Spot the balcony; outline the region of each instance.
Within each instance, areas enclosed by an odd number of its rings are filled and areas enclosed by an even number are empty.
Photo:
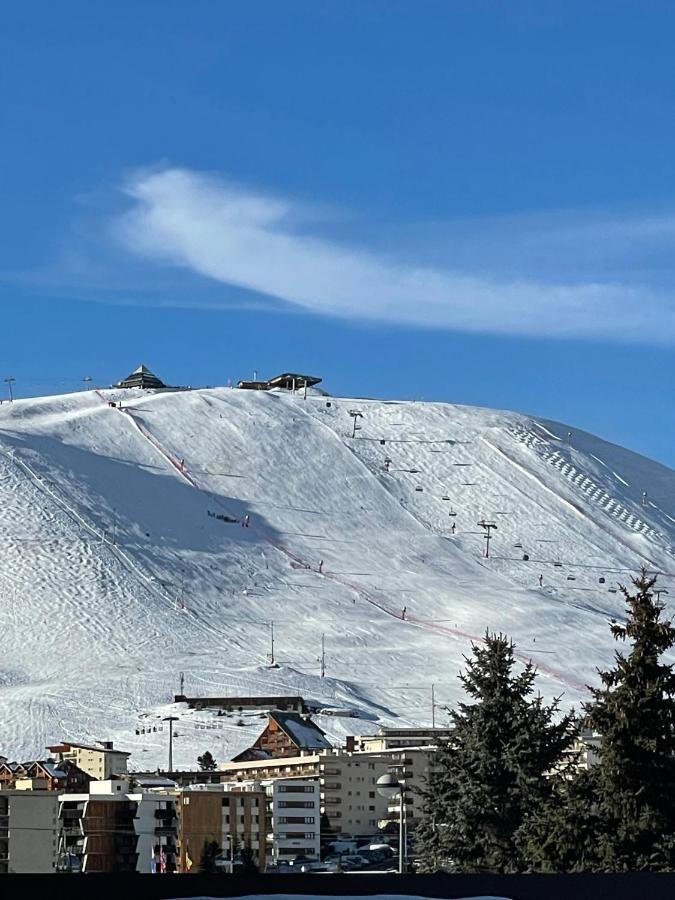
[[[61,812],[61,817],[63,820],[77,818],[81,817],[83,813],[82,809],[77,807],[73,808],[64,807]]]
[[[340,782],[327,782],[323,785],[324,791],[330,791],[341,790],[342,786]]]
[[[176,818],[176,811],[174,807],[171,807],[167,809],[163,809],[159,808],[154,811],[154,817],[159,820],[172,819]]]

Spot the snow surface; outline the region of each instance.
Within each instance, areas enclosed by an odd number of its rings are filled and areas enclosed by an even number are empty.
[[[186,695],[299,694],[323,707],[357,710],[361,718],[315,717],[332,740],[379,727],[431,724],[430,684],[434,683],[438,703],[452,703],[462,695],[456,676],[471,645],[489,627],[514,637],[522,660],[532,658],[539,667],[541,692],[578,705],[598,666],[610,664],[614,645],[606,622],[622,614],[623,602],[615,587],[643,562],[664,573],[659,584],[675,598],[675,474],[671,469],[565,425],[516,414],[447,404],[343,399],[217,388],[179,392],[98,391],[0,405],[0,720],[3,724],[1,752],[11,758],[40,758],[46,744],[60,740],[110,739],[131,753],[132,769],[165,767],[168,741],[161,717],[176,713],[174,755],[177,766],[193,768],[206,748],[223,761],[248,746],[266,723],[260,712],[221,716],[172,704],[183,671]],[[483,556],[482,519],[497,523],[487,560]],[[274,621],[276,668],[269,668],[270,621]],[[326,643],[326,678],[320,678],[321,635]],[[363,413],[354,440],[350,409]],[[225,521],[249,516],[251,527]]]

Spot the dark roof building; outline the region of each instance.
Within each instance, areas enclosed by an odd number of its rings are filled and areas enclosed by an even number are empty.
[[[124,379],[113,386],[116,388],[162,389],[168,387],[161,380],[144,365],[141,365],[131,373]]]
[[[279,389],[291,391],[301,390],[318,384],[323,380],[319,377],[298,373],[283,373],[266,381],[262,380],[242,380],[238,382],[237,388],[251,390],[261,390],[268,391],[274,389]]]
[[[233,761],[256,759],[290,757],[332,748],[323,730],[307,717],[293,712],[271,711],[268,717],[268,725],[251,747],[235,757]]]
[[[268,380],[267,385],[268,390],[275,388],[287,390],[295,390],[313,386],[320,383],[323,380],[319,377],[298,373],[283,373]]]

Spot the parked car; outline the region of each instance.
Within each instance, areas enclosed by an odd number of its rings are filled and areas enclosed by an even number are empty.
[[[341,861],[343,868],[348,869],[359,869],[368,866],[371,862],[367,857],[357,854],[349,854],[344,856]]]

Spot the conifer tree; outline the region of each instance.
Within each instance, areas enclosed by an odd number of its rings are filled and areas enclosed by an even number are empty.
[[[217,765],[216,761],[211,752],[207,750],[204,754],[198,757],[197,760],[199,766],[202,771],[211,771],[215,770]]]
[[[503,635],[486,633],[483,646],[474,645],[472,658],[466,658],[467,670],[459,677],[471,702],[460,703],[451,714],[453,733],[436,755],[432,772],[424,789],[425,813],[418,835],[418,845],[423,869],[427,871],[445,870],[459,872],[487,871],[505,873],[525,871],[527,860],[521,848],[521,833],[529,814],[540,806],[551,793],[551,785],[547,775],[557,767],[567,767],[566,754],[572,741],[575,726],[573,715],[559,716],[559,700],[546,706],[540,696],[534,694],[535,670],[531,662],[517,672],[513,643]]]
[[[654,600],[653,589],[656,579],[644,570],[633,580],[634,592],[621,588],[627,604],[626,624],[610,623],[614,639],[632,644],[628,653],[615,652],[615,668],[599,672],[601,687],[589,688],[594,699],[586,707],[586,725],[600,738],[599,763],[567,780],[559,782],[551,800],[529,821],[525,841],[532,869],[549,872],[663,870],[675,870],[675,677],[672,666],[661,662],[661,656],[675,644],[675,630],[669,621],[662,621],[663,606]]]
[[[675,646],[675,629],[670,621],[661,619],[664,607],[654,596],[655,578],[644,569],[633,579],[634,593],[622,586],[627,608],[626,624],[611,623],[611,631],[616,640],[632,644],[627,654],[616,650],[614,668],[599,672],[602,686],[591,689],[593,700],[585,709],[590,725],[601,736],[600,761],[591,771],[599,824],[597,836],[597,868],[604,871],[651,870],[675,870],[675,675],[673,665],[662,662],[662,655]]]

